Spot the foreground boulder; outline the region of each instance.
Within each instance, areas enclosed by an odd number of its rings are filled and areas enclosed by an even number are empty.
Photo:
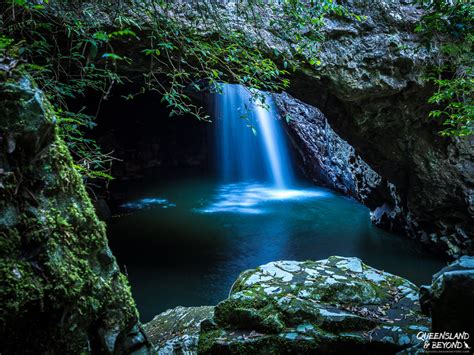
[[[420,343],[415,334],[429,329],[429,319],[420,312],[417,287],[405,279],[369,267],[356,258],[332,257],[326,260],[301,262],[289,261],[273,262],[242,273],[234,284],[229,298],[216,306],[214,317],[202,323],[198,349],[200,353],[234,353],[259,354],[318,351],[326,352],[357,351],[373,351],[392,353]]]
[[[216,307],[213,322],[204,322],[198,349],[205,354],[222,352],[269,353],[317,351],[372,351],[395,352],[417,343],[416,334],[421,330],[428,330],[429,320],[421,314],[418,304],[418,291],[416,286],[404,279],[369,267],[356,258],[331,257],[326,260],[301,262],[285,261],[273,262],[242,273],[234,285],[229,298]]]

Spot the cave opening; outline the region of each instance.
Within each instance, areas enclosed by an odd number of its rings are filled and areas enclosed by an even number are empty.
[[[214,158],[212,154],[212,123],[198,120],[190,115],[169,117],[170,111],[162,101],[162,97],[158,93],[150,92],[140,94],[131,99],[126,97],[133,90],[129,89],[118,88],[105,100],[101,101],[96,120],[97,125],[90,133],[91,138],[95,139],[105,153],[110,153],[115,159],[112,165],[111,175],[115,178],[110,187],[124,181],[155,179],[171,175],[185,174],[210,175],[214,168]]]

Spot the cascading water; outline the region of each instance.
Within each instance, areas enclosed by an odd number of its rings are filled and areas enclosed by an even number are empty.
[[[278,189],[282,190],[291,187],[293,180],[293,176],[284,133],[280,125],[271,97],[261,92],[260,96],[265,98],[264,103],[259,100],[253,101],[250,92],[245,88],[239,85],[223,84],[222,94],[216,95],[216,104],[217,138],[219,154],[219,165],[220,174],[224,182],[247,182],[256,181],[269,184]]]
[[[239,85],[224,84],[221,93],[215,96],[215,106],[216,136],[218,156],[218,168],[223,184],[219,186],[215,200],[201,212],[227,212],[259,214],[266,211],[266,203],[270,201],[289,199],[296,199],[319,196],[324,193],[317,191],[310,191],[306,189],[295,189],[292,167],[289,157],[286,139],[270,95],[260,92],[257,100],[253,100],[252,96],[249,90]]]

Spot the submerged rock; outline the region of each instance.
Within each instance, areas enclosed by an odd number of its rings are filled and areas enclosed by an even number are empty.
[[[212,318],[214,313],[214,306],[203,306],[201,307],[177,307],[164,312],[154,317],[152,321],[144,325],[144,329],[155,350],[161,355],[197,354],[197,349],[199,336],[200,326],[203,321]]]
[[[415,334],[429,329],[429,319],[421,313],[418,302],[418,288],[407,280],[378,270],[363,264],[359,259],[333,256],[325,260],[300,262],[292,261],[277,261],[243,272],[233,286],[229,298],[217,305],[213,319],[202,322],[199,343],[199,353],[234,353],[259,354],[318,351],[324,352],[359,351],[377,351],[387,353],[393,353],[420,343]]]

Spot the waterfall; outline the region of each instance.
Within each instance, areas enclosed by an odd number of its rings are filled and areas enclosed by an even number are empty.
[[[253,100],[249,91],[245,88],[239,85],[223,84],[222,93],[216,95],[215,112],[217,127],[218,171],[224,183],[245,182],[260,182],[271,184],[274,188],[283,190],[293,186],[293,174],[284,133],[280,124],[271,96],[264,93],[259,93],[265,98],[263,103],[258,100]]]

